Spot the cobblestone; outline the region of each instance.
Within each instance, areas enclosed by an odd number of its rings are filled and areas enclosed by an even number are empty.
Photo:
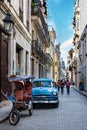
[[[87,130],[87,97],[85,97],[73,89],[71,88],[70,96],[66,94],[66,90],[65,88],[64,95],[59,94],[59,106],[58,108],[46,107],[41,107],[35,108],[32,116],[31,117],[27,116],[22,116],[19,123],[14,127],[10,125],[8,121],[5,122],[0,125],[0,129],[5,130],[22,130],[26,129],[24,130]]]

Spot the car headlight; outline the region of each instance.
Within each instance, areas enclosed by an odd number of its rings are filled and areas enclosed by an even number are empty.
[[[52,94],[55,96],[57,95],[57,92],[55,91],[54,90]]]

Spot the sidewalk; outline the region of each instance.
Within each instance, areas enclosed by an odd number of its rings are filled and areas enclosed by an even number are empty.
[[[87,91],[80,91],[78,87],[74,86],[70,86],[81,94],[87,97]]]
[[[6,119],[7,119],[8,116],[12,108],[12,102],[9,100],[5,100],[1,102],[0,103],[0,123],[4,121]]]

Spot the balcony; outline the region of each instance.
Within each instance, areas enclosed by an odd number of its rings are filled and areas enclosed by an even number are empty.
[[[31,10],[31,14],[32,14],[31,18],[34,23],[36,28],[37,28],[37,32],[38,32],[40,39],[41,37],[42,42],[45,47],[49,47],[50,43],[48,31],[48,27],[46,23],[43,15],[41,10],[39,6],[36,5],[35,7],[31,7],[32,9]]]
[[[47,59],[48,59],[47,62],[50,67],[53,63],[53,60],[50,54],[48,53],[46,53]]]
[[[37,56],[39,52],[38,41],[37,40],[33,40],[32,43],[32,54]]]
[[[75,13],[78,14],[80,13],[80,7],[78,5],[75,10]]]
[[[33,40],[32,43],[32,55],[33,55],[40,59],[43,55],[43,51],[40,44],[37,40]]]
[[[48,58],[46,54],[44,53],[43,52],[42,62],[45,66],[47,64]]]
[[[40,44],[37,40],[33,40],[32,43],[32,55],[39,59],[41,62],[42,63],[45,65],[46,64],[48,64],[50,67],[53,63],[53,60],[50,54],[47,53],[45,54],[42,49]]]
[[[76,56],[73,60],[72,65],[75,70],[77,67],[77,61]]]

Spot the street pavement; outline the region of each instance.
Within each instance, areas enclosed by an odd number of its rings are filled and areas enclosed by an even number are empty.
[[[3,130],[36,130],[87,130],[87,97],[86,97],[81,94],[76,90],[72,88],[70,90],[70,95],[67,95],[66,88],[64,90],[64,94],[59,93],[59,106],[58,108],[54,108],[49,105],[47,108],[44,104],[41,108],[40,106],[35,108],[34,107],[33,114],[34,115],[30,116],[28,115],[28,111],[26,111],[26,115],[21,116],[20,120],[18,124],[14,126],[10,125],[9,120],[7,120],[1,123],[0,125],[0,129]]]
[[[0,123],[3,123],[4,120],[5,122],[5,118],[6,120],[12,108],[12,104],[11,101],[6,100],[0,103]],[[77,91],[83,95],[87,97],[87,92],[83,91],[80,91],[77,87],[73,86],[71,86],[73,89]],[[66,96],[65,92],[64,90],[64,94],[62,99],[61,94],[59,94],[59,96],[61,99],[61,101],[66,100],[66,97],[65,94]],[[65,112],[65,117],[66,115],[67,114],[69,114]],[[68,120],[67,117],[65,122]],[[66,130],[64,128],[61,130]],[[67,130],[71,130],[73,129],[69,129]],[[63,119],[59,120],[61,121]],[[60,113],[63,114],[64,114],[64,113]],[[64,107],[66,107],[65,105]],[[58,117],[60,118],[62,117]],[[67,96],[68,96],[68,95],[67,94]],[[64,96],[65,96],[65,97],[64,98]],[[71,100],[71,99],[70,98],[70,100]],[[78,102],[78,101],[77,100],[77,102]],[[69,107],[70,107],[70,106],[69,105]],[[79,107],[79,106],[78,105],[78,107]],[[72,109],[72,111],[73,111],[73,110]],[[61,110],[61,112],[62,112],[62,111]],[[43,116],[44,116],[44,115],[43,114]],[[72,116],[72,115],[71,114],[71,116]],[[63,123],[64,123],[64,122],[63,121]],[[33,129],[32,128],[32,130],[33,130]],[[76,130],[76,129],[75,128],[75,130]]]

